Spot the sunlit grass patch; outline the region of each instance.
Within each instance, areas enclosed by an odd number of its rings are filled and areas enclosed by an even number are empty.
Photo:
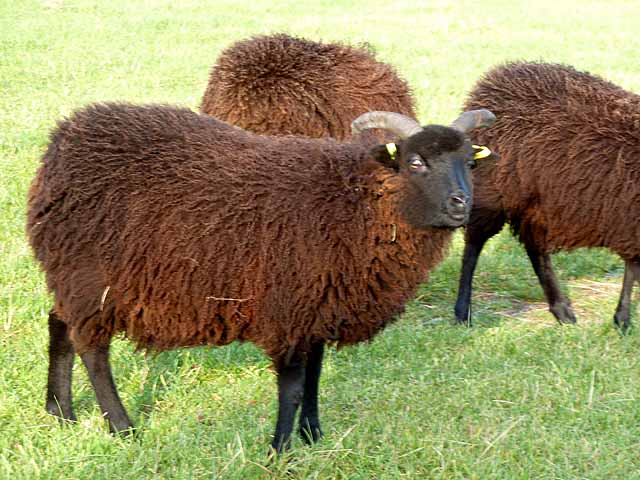
[[[637,57],[637,7],[634,2],[532,2],[453,2],[321,1],[309,2],[167,1],[22,0],[0,3],[0,479],[213,478],[410,479],[640,478],[639,335],[634,331],[623,337],[611,324],[621,285],[623,264],[615,255],[600,249],[554,255],[555,268],[578,316],[579,325],[559,327],[550,313],[525,252],[506,230],[489,242],[478,266],[473,300],[474,328],[452,326],[462,243],[458,233],[449,254],[398,321],[370,343],[326,354],[319,404],[326,438],[309,448],[296,438],[289,456],[269,461],[268,449],[277,407],[275,380],[267,359],[252,345],[189,349],[146,355],[121,338],[114,341],[112,366],[125,404],[140,430],[133,440],[110,436],[81,363],[74,367],[74,393],[78,424],[62,426],[44,411],[47,359],[46,313],[52,304],[24,236],[25,202],[28,187],[56,121],[88,102],[114,100],[179,104],[197,109],[212,64],[220,51],[237,39],[278,30],[329,41],[369,42],[383,61],[391,62],[413,87],[423,123],[449,122],[478,76],[492,65],[512,59],[540,59],[565,62],[606,77],[628,89],[640,91]]]

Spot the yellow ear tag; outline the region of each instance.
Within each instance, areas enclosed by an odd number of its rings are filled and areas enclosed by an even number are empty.
[[[491,150],[488,147],[484,146],[472,145],[472,146],[476,151],[474,155],[474,159],[476,160],[481,159],[488,157],[492,154]]]
[[[386,143],[386,148],[392,160],[394,160],[396,159],[397,147],[395,143],[388,143],[387,145]]]

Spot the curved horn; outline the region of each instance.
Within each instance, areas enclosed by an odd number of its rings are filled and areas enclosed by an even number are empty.
[[[488,110],[484,109],[480,109],[478,110],[474,110],[463,112],[451,125],[451,127],[464,133],[476,128],[483,127],[487,127],[491,125],[495,122],[496,118],[494,114]]]
[[[418,122],[411,118],[398,113],[381,111],[373,111],[362,114],[351,123],[352,134],[356,135],[367,129],[378,128],[389,130],[403,139],[408,137],[422,130],[422,128]]]

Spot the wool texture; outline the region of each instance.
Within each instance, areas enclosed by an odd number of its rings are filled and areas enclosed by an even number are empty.
[[[259,136],[186,109],[164,106],[139,106],[112,103],[90,105],[58,123],[29,193],[27,233],[55,300],[54,312],[70,327],[70,337],[79,353],[108,342],[119,331],[142,347],[156,350],[199,345],[225,345],[235,340],[250,341],[262,348],[275,362],[285,362],[288,354],[307,351],[313,342],[321,340],[342,346],[370,339],[398,315],[434,266],[442,259],[451,237],[451,229],[415,228],[404,220],[398,207],[413,190],[406,188],[406,178],[379,164],[367,155],[374,143],[365,141],[340,144],[333,140]]]
[[[409,86],[390,65],[377,61],[371,49],[366,46],[359,48],[337,43],[320,43],[283,34],[260,36],[235,43],[221,54],[211,71],[208,84],[201,103],[201,112],[256,133],[276,135],[300,135],[319,138],[330,137],[343,140],[351,137],[350,123],[364,112],[377,110],[397,112],[415,119],[414,100]]]
[[[640,153],[640,97],[596,76],[559,64],[517,62],[500,66],[488,72],[476,85],[465,104],[465,109],[486,108],[492,111],[498,119],[492,127],[471,133],[475,143],[487,145],[501,155],[497,162],[480,162],[474,173],[474,207],[470,223],[473,228],[489,228],[505,216],[516,235],[546,253],[583,247],[607,247],[626,260],[640,259]]]

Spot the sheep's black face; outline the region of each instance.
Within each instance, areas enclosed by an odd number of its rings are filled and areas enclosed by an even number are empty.
[[[385,148],[388,158],[386,164],[391,166],[408,179],[408,186],[401,199],[401,210],[411,224],[420,228],[433,227],[454,228],[465,224],[468,220],[471,208],[473,191],[470,170],[475,165],[474,151],[469,140],[459,131],[448,127],[433,125],[425,127],[418,133],[398,143],[395,155]],[[385,153],[379,149],[379,155]]]

